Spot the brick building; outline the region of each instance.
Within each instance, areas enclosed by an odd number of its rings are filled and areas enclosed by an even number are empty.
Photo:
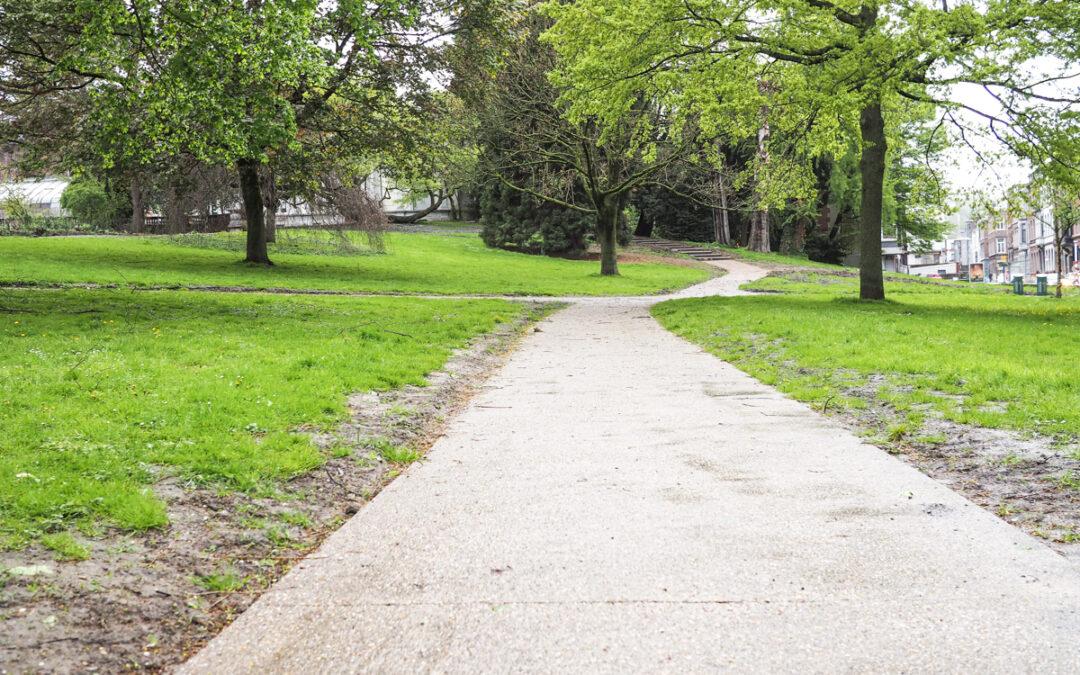
[[[1063,248],[1063,265],[1056,259],[1054,241],[1054,215],[1052,207],[1045,206],[1037,210],[1020,214],[1002,212],[998,219],[982,229],[979,244],[987,280],[1006,284],[1016,277],[1023,277],[1026,283],[1034,283],[1038,276],[1047,276],[1049,283],[1054,284],[1060,267],[1068,272],[1073,262],[1080,258],[1080,223],[1072,228],[1072,235]]]

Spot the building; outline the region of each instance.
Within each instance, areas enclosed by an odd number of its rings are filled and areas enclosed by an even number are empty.
[[[895,237],[882,237],[882,262],[884,271],[889,272],[897,272],[906,273],[908,269],[908,261],[909,253],[905,246],[901,245]],[[849,256],[844,262],[845,265],[852,266],[858,266],[858,256]]]
[[[0,182],[0,220],[11,216],[3,209],[3,201],[15,197],[26,205],[33,215],[48,218],[62,218],[70,215],[60,204],[62,194],[70,183],[70,179],[65,177],[46,177],[10,182]],[[431,197],[414,198],[393,186],[378,172],[371,175],[365,183],[365,187],[372,198],[379,202],[388,215],[403,215],[436,207],[426,215],[425,220],[445,220],[450,218],[449,202],[445,200],[435,206]],[[304,200],[283,200],[278,208],[277,223],[279,227],[299,227],[334,224],[341,219],[336,214],[316,212]],[[240,205],[223,204],[211,209],[211,213],[232,212],[232,227],[243,227]],[[150,220],[161,218],[160,214],[149,212],[145,215]]]
[[[69,214],[60,206],[61,197],[69,182],[66,178],[47,177],[0,184],[0,212],[4,218],[11,216],[4,209],[2,201],[17,199],[27,206],[33,215],[45,217],[61,217]]]
[[[1080,259],[1080,223],[1078,223],[1071,229],[1071,241],[1066,243],[1070,243],[1072,252],[1071,259],[1068,261],[1070,264],[1067,269],[1071,269]]]
[[[930,242],[925,251],[908,254],[908,273],[921,276],[937,278],[983,280],[984,263],[979,243],[980,239],[979,228],[971,218],[970,209],[964,208],[956,212],[950,219],[950,227],[942,240]]]
[[[1029,212],[1017,213],[1003,211],[982,233],[980,244],[988,281],[1007,284],[1017,277],[1023,278],[1026,283],[1035,283],[1038,276],[1046,276],[1049,284],[1056,284],[1058,271],[1063,265],[1066,273],[1077,258],[1077,237],[1074,233],[1063,245],[1064,262],[1056,259],[1054,236],[1055,215],[1050,205],[1045,205]],[[1073,226],[1073,233],[1079,229]]]
[[[985,281],[990,282],[1006,282],[1009,274],[1009,232],[1004,222],[996,220],[992,223],[988,223],[980,232],[980,250],[983,266]]]

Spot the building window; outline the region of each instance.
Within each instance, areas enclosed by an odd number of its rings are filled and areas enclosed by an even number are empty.
[[[1003,236],[996,239],[996,253],[1001,254],[1006,253],[1006,240]]]
[[[1018,225],[1020,236],[1020,243],[1027,243],[1028,237],[1027,229],[1027,225],[1025,221],[1019,221]]]

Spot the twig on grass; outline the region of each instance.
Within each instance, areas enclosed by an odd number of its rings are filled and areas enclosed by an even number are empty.
[[[332,482],[340,488],[345,495],[352,496],[354,493],[337,478],[331,473],[329,466],[324,464],[322,468],[331,482]]]

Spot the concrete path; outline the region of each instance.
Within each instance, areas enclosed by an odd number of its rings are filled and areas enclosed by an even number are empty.
[[[1080,669],[1080,568],[996,517],[823,417],[661,329],[647,312],[652,299],[592,300],[575,304],[543,322],[432,449],[426,461],[409,469],[180,671],[213,673],[756,671],[863,671],[1074,672]],[[733,273],[679,295],[731,292],[759,269],[727,261]]]

